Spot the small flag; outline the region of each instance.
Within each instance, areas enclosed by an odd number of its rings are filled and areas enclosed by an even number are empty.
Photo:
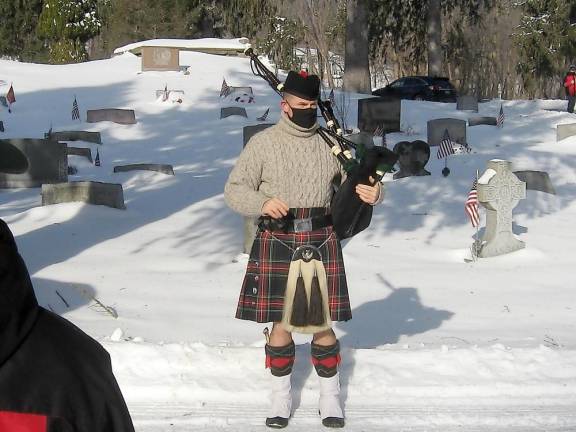
[[[167,84],[165,84],[165,88],[163,92],[162,98],[162,102],[164,102],[168,100],[169,93],[167,88]]]
[[[74,98],[72,112],[72,120],[80,120],[80,114],[78,104],[75,96]]]
[[[448,130],[445,130],[445,133],[443,138],[439,145],[439,148],[437,154],[437,158],[440,159],[446,158],[450,155],[454,154],[453,143],[449,135]]]
[[[501,128],[502,128],[504,123],[505,117],[503,109],[503,105],[501,103],[501,105],[498,117],[497,118],[497,126]]]
[[[94,161],[95,166],[96,166],[100,167],[101,165],[100,157],[99,153],[99,149],[97,149],[97,153],[95,159],[95,163]]]
[[[14,90],[12,84],[6,95],[6,99],[9,105],[9,110],[7,111],[11,112],[11,106],[16,100]]]
[[[465,211],[469,218],[473,227],[478,227],[479,223],[478,203],[477,186],[477,181],[475,180],[469,193],[465,205]]]
[[[376,128],[373,132],[373,136],[382,136],[382,138],[385,134],[384,130],[384,126],[382,125],[380,125],[376,127]]]
[[[257,117],[257,120],[260,121],[264,121],[266,120],[269,113],[269,108],[267,108],[267,109],[263,115],[259,117]]]
[[[224,78],[223,81],[221,89],[220,96],[221,97],[226,97],[231,93],[232,89],[226,82]]]

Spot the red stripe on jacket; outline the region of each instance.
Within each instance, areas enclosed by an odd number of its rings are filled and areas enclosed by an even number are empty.
[[[0,411],[0,432],[47,432],[47,417],[43,415],[33,414],[19,413],[7,411]]]

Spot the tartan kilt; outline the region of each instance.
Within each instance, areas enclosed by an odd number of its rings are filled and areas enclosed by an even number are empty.
[[[352,318],[345,272],[341,247],[332,226],[317,230],[299,233],[270,232],[258,229],[252,247],[249,258],[236,313],[236,318],[262,323],[271,322],[280,322],[282,318],[288,273],[294,249],[303,245],[310,245],[319,247],[324,243],[320,250],[326,271],[330,313],[332,321],[346,321]],[[317,216],[326,213],[327,209],[312,208],[314,209],[295,209],[295,217],[302,218]],[[293,249],[288,248],[277,240],[284,242]]]

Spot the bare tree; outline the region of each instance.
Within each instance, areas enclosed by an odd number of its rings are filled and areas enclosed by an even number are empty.
[[[369,64],[368,24],[367,19],[366,0],[347,0],[346,19],[345,65],[344,76],[344,90],[364,93],[371,93],[371,86]]]

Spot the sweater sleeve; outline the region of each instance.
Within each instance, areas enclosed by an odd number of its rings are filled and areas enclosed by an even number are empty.
[[[241,153],[226,183],[224,190],[224,197],[227,205],[235,211],[246,216],[260,216],[263,204],[270,198],[259,191],[264,161],[262,155],[258,150],[258,140],[254,137],[248,143]]]

